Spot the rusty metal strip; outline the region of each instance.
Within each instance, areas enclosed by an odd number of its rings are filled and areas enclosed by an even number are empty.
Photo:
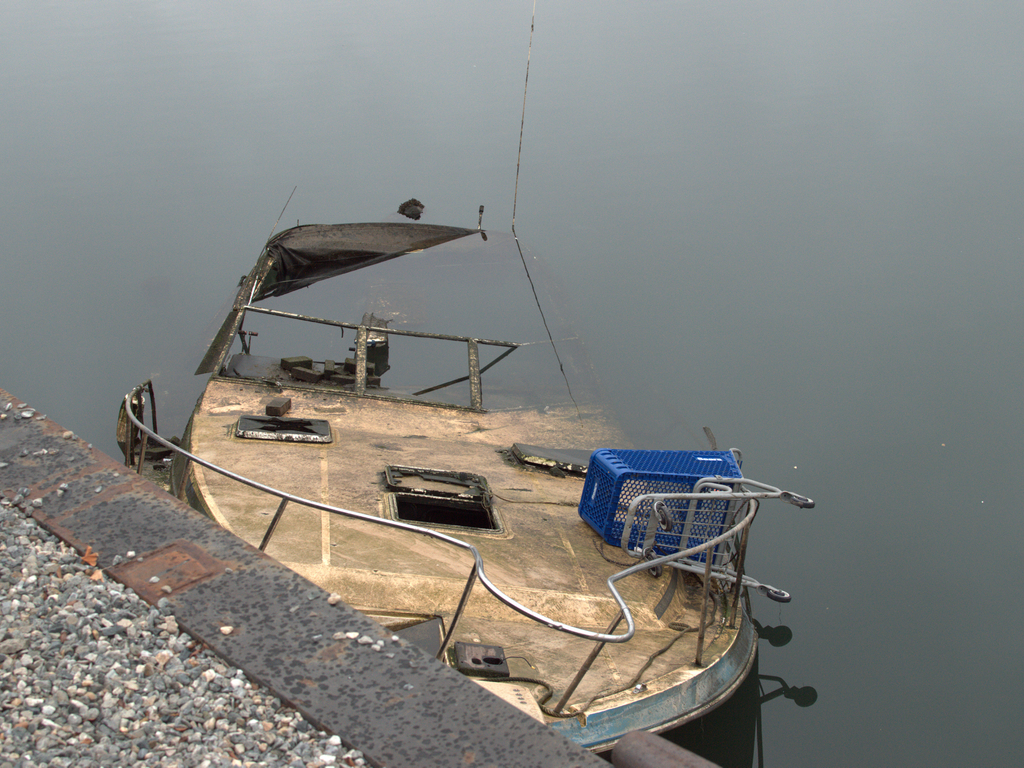
[[[168,597],[181,592],[230,569],[236,563],[227,563],[211,556],[206,550],[189,541],[178,540],[156,550],[134,558],[108,569],[107,574],[129,586],[149,603],[155,604],[163,597]]]
[[[366,389],[367,379],[367,344],[369,333],[366,326],[360,326],[357,331],[357,336],[355,346],[355,364],[356,370],[355,374],[354,391],[357,394],[364,394]]]
[[[477,342],[471,339],[467,342],[468,352],[469,375],[471,396],[471,407],[478,409],[482,409],[482,392],[479,349]]]

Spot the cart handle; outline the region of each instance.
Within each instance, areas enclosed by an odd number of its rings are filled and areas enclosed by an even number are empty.
[[[706,501],[717,499],[737,500],[778,498],[796,506],[809,509],[814,507],[813,500],[749,478],[727,478],[720,476],[708,476],[701,479],[694,484],[692,493],[660,493],[639,495],[630,502],[626,511],[620,543],[622,549],[633,556],[638,556],[630,550],[628,544],[633,525],[637,518],[640,504],[644,502],[654,502],[654,508],[659,521],[664,518],[664,500]],[[641,550],[652,545],[658,525],[649,526]],[[727,483],[744,488],[737,491]]]

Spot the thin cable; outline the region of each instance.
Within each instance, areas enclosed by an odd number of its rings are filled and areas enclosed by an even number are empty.
[[[536,0],[534,0],[531,21],[531,29],[529,41],[525,83],[524,84],[524,97],[521,120],[521,125],[517,158],[517,165],[514,190],[514,194],[512,218],[512,232],[515,237],[515,220],[520,163],[525,121],[525,113],[530,61],[532,50],[532,38],[534,30],[535,20]]]
[[[582,416],[578,405],[572,392],[570,384],[545,316],[533,281],[529,271],[515,227],[515,219],[517,203],[518,185],[525,120],[525,114],[530,62],[532,51],[532,40],[535,24],[536,0],[534,0],[531,21],[531,29],[529,42],[521,123],[514,190],[514,196],[511,228],[513,236],[542,320],[562,375],[567,387],[567,391],[576,411],[578,417],[582,422]]]

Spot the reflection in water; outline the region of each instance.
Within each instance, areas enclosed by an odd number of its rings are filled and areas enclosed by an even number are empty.
[[[767,626],[763,626],[754,618],[753,623],[760,640],[765,641],[774,647],[781,647],[789,643],[792,639],[793,635],[792,631],[788,626],[782,625],[778,627]]]
[[[817,701],[817,691],[811,686],[798,687],[790,686],[781,677],[759,674],[759,654],[751,673],[734,695],[725,703],[704,717],[663,734],[665,738],[725,768],[747,768],[764,766],[761,708],[765,703],[781,697],[793,701],[798,707],[809,707]],[[755,619],[754,623],[760,640],[767,642],[774,647],[780,647],[792,640],[792,630],[786,626],[761,626]],[[766,682],[770,689],[766,693]]]

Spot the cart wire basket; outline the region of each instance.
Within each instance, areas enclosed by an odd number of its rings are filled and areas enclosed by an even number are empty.
[[[717,494],[706,499],[644,499],[630,515],[629,508],[634,499],[650,494],[689,494],[702,478],[733,489],[742,475],[736,455],[731,451],[661,451],[601,449],[591,455],[578,513],[607,543],[621,547],[635,556],[651,555],[663,556],[699,545],[723,533],[732,525],[741,500],[723,498],[720,486]],[[731,547],[721,545],[715,548],[712,564],[717,567],[725,564],[730,557]],[[708,553],[700,552],[687,559],[704,563]]]

